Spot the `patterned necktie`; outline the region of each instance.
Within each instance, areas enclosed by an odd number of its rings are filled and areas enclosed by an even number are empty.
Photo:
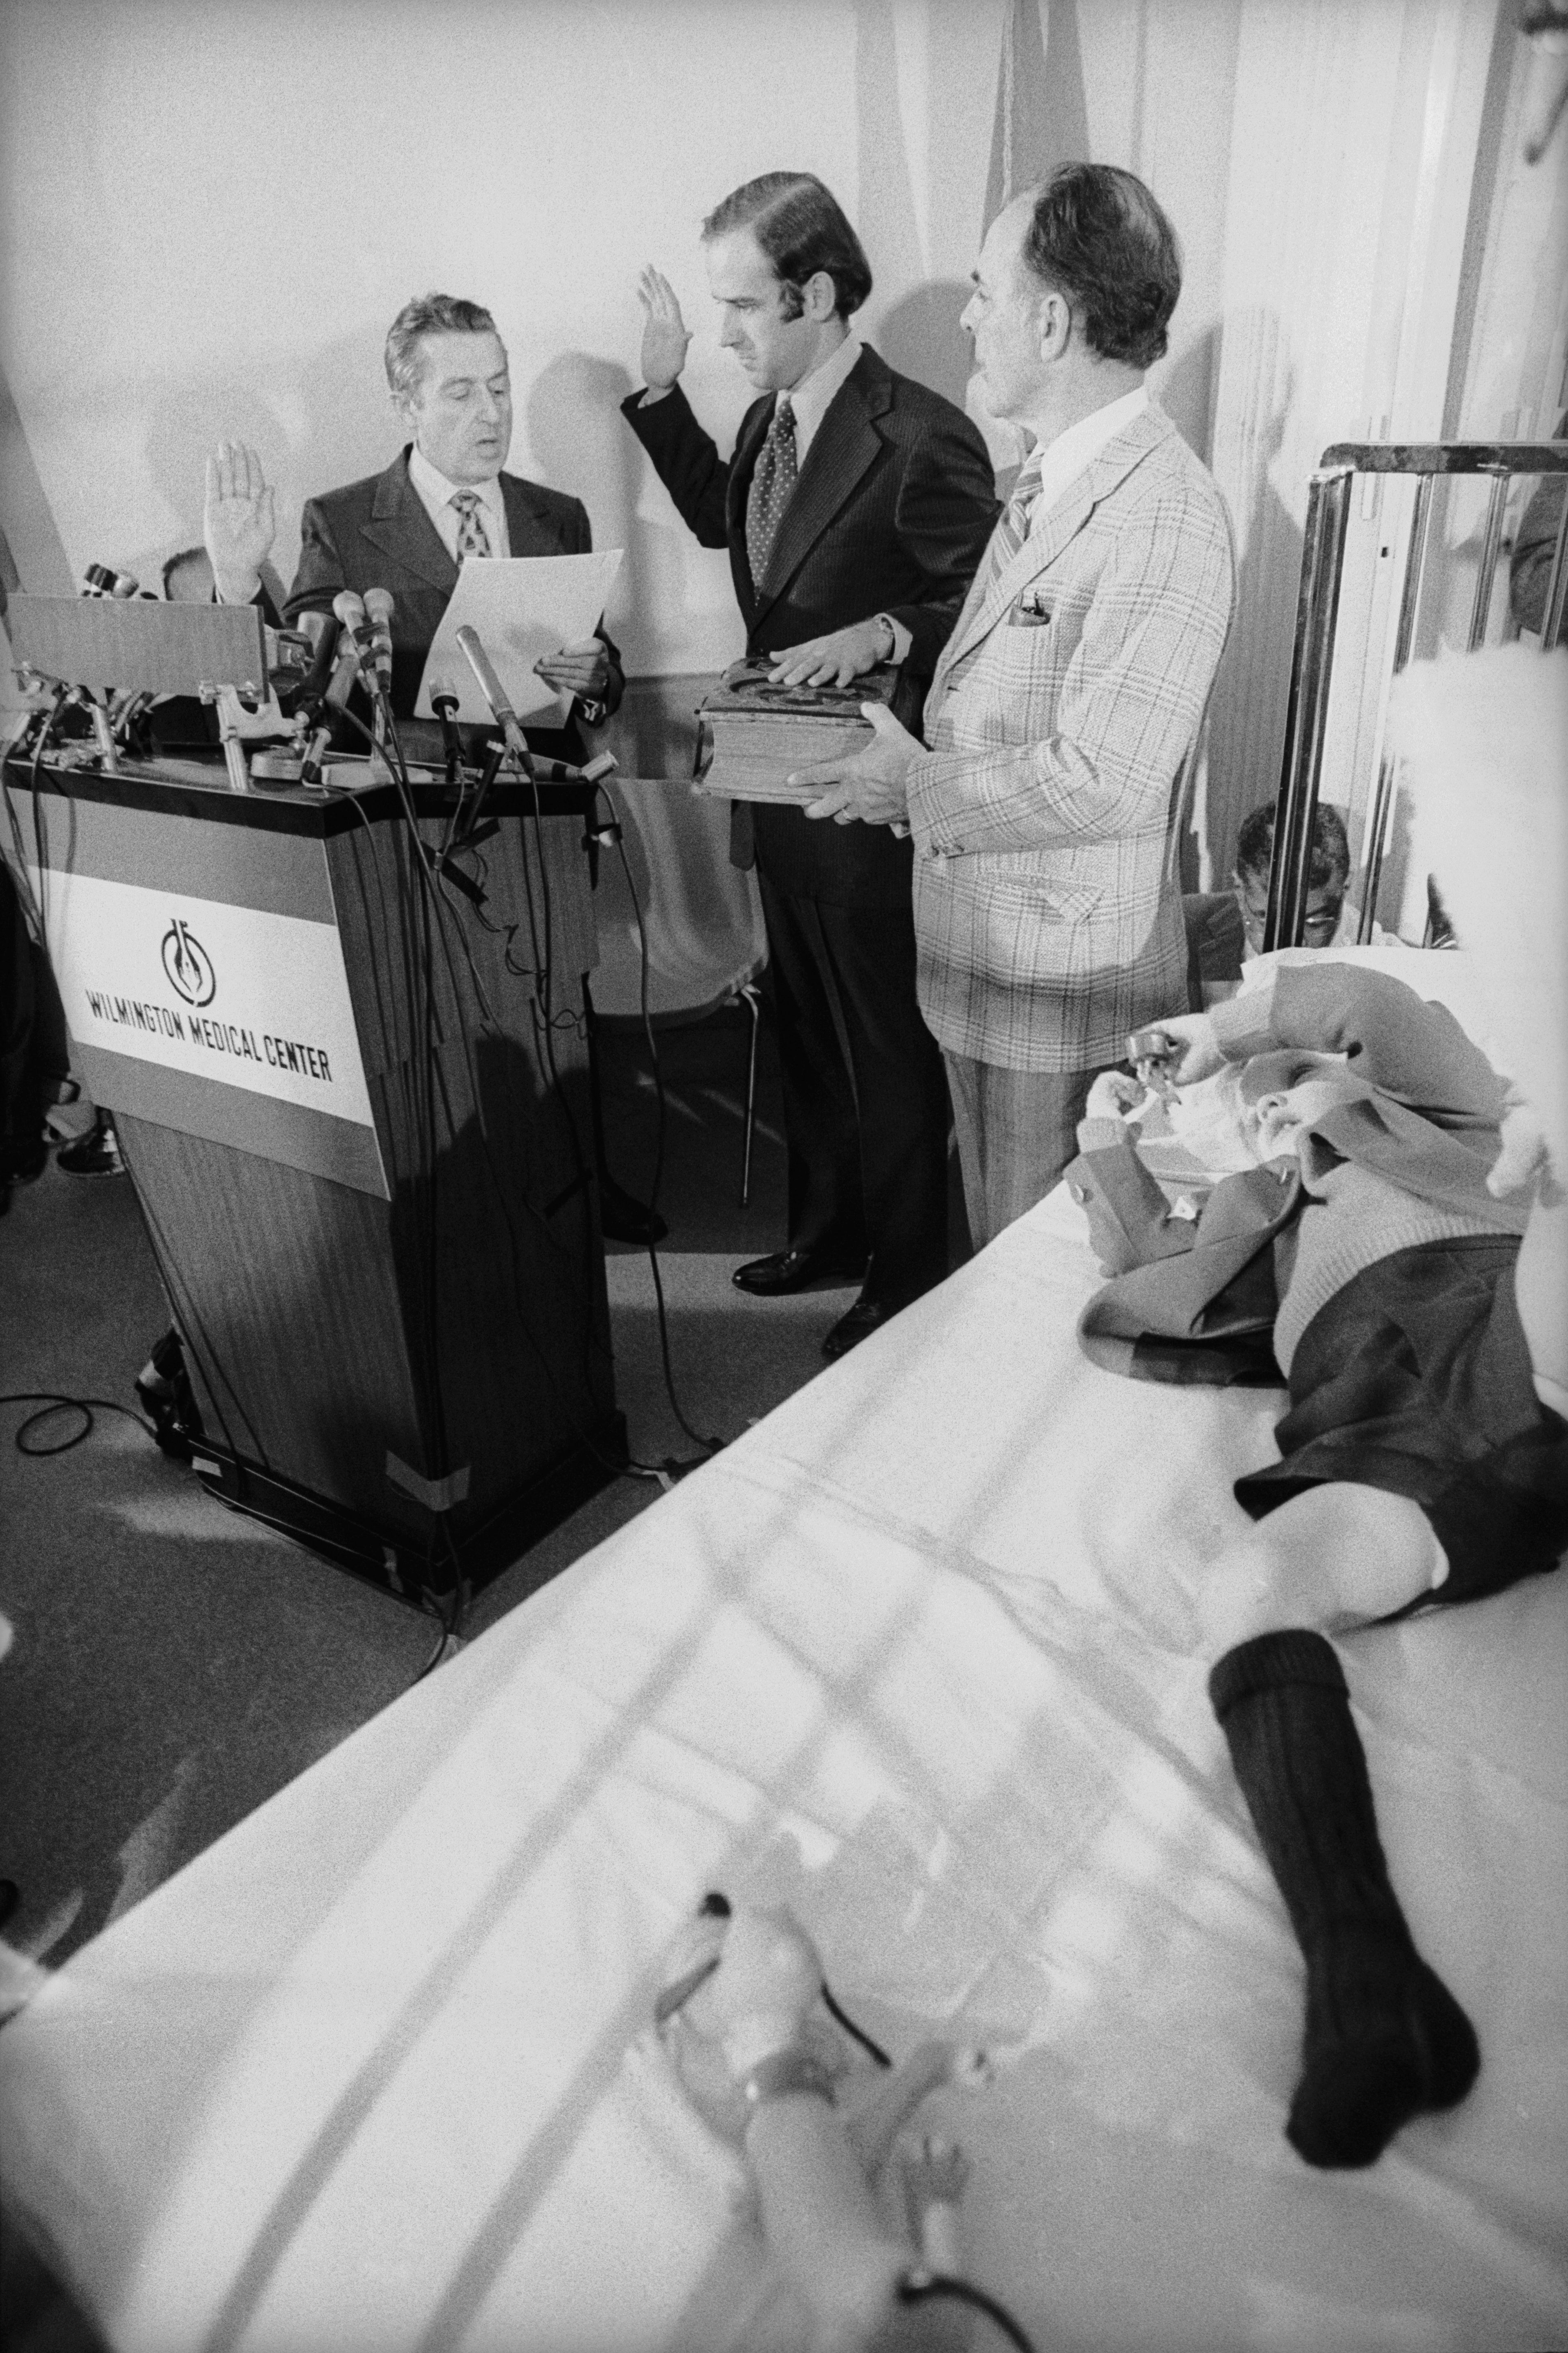
[[[773,417],[755,466],[748,495],[746,520],[746,545],[753,588],[761,588],[782,518],[797,481],[795,417],[787,392],[777,396]]]
[[[1044,451],[1037,448],[1022,468],[1008,502],[994,531],[986,585],[995,580],[1024,545],[1029,534],[1031,513],[1040,490]]]
[[[459,565],[470,557],[489,558],[493,552],[485,522],[483,502],[478,492],[470,489],[455,492],[449,502],[458,512],[459,522],[456,554]]]

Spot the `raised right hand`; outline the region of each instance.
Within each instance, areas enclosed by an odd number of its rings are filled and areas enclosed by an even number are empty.
[[[670,283],[650,264],[643,271],[637,290],[646,313],[641,350],[641,367],[646,385],[653,391],[668,391],[682,371],[691,335],[685,326],[678,298]]]
[[[224,442],[206,461],[203,536],[221,599],[226,603],[248,603],[260,586],[260,566],[272,548],[276,528],[273,491],[266,482],[258,455],[246,445]]]

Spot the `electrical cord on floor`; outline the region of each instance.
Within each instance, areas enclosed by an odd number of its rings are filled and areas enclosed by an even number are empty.
[[[47,1391],[0,1394],[0,1405],[34,1404],[38,1409],[25,1418],[15,1434],[15,1443],[19,1452],[36,1460],[65,1453],[85,1440],[95,1426],[95,1410],[119,1414],[135,1422],[155,1443],[157,1435],[152,1424],[134,1409],[112,1401],[95,1398],[82,1398]],[[53,1444],[26,1443],[28,1431],[53,1415],[65,1409],[81,1414],[81,1427]]]

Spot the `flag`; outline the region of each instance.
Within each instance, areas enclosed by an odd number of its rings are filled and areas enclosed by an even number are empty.
[[[1009,0],[1003,28],[995,119],[982,233],[1014,196],[1065,163],[1090,160],[1076,0]]]

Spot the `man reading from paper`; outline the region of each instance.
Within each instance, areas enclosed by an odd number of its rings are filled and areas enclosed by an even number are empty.
[[[282,615],[286,624],[306,611],[330,612],[338,591],[385,587],[394,595],[392,708],[399,723],[411,719],[430,646],[465,562],[476,558],[567,555],[591,550],[589,520],[581,501],[503,471],[513,428],[508,354],[489,311],[467,300],[434,293],[405,303],[387,333],[385,366],[392,404],[412,438],[385,470],[306,502],[299,567]],[[254,450],[226,444],[208,461],[205,533],[221,602],[253,601],[274,533],[273,499]],[[525,729],[530,745],[543,755],[580,761],[585,754],[579,722],[596,726],[618,706],[625,683],[616,647],[602,632],[563,647],[539,669],[547,684],[572,699],[563,727]]]
[[[488,310],[465,300],[435,293],[405,303],[387,333],[384,360],[392,404],[412,438],[385,470],[306,502],[300,563],[282,616],[289,624],[306,611],[329,612],[339,591],[385,587],[394,596],[391,706],[409,756],[442,756],[435,726],[412,718],[429,650],[465,562],[492,558],[572,555],[591,551],[590,522],[581,501],[502,470],[512,435],[512,405],[507,352]],[[226,443],[207,463],[204,534],[220,601],[250,601],[261,595],[259,568],[270,548],[275,529],[273,495],[255,451]],[[570,700],[563,726],[524,726],[527,743],[540,755],[580,764],[587,754],[581,725],[599,725],[620,703],[625,683],[616,649],[602,629],[537,665],[541,678]],[[588,1026],[602,1226],[609,1238],[640,1243],[662,1238],[665,1222],[614,1181],[605,1164],[592,997],[585,970],[581,977]]]

